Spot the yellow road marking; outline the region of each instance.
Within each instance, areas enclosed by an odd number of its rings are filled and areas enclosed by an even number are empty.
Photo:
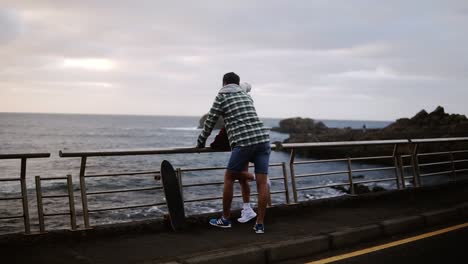
[[[381,245],[372,247],[349,253],[328,258],[307,263],[305,264],[324,264],[333,262],[357,256],[362,255],[381,250],[412,242],[430,237],[435,236],[463,228],[468,227],[468,223],[458,225],[439,230],[412,237]]]

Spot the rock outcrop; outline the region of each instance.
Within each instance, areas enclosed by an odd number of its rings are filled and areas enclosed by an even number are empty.
[[[319,124],[312,121],[300,121],[301,119],[294,118],[294,123],[289,119],[283,120],[289,126],[283,126],[282,130],[276,131],[286,131],[290,133],[290,137],[284,143],[318,142],[351,141],[402,139],[457,137],[468,137],[468,120],[465,115],[453,114],[447,114],[443,107],[439,106],[433,112],[427,113],[424,109],[411,118],[402,118],[382,129],[368,129],[332,128],[322,127],[320,124],[318,129],[314,124]],[[316,148],[298,151],[298,153],[307,156],[318,158],[342,158],[348,156],[367,156],[390,155],[393,151],[393,146],[376,146],[374,147],[332,148]],[[433,144],[429,145],[421,145],[419,149],[423,152],[436,150],[441,151],[449,149],[448,144]],[[467,149],[467,143],[452,143],[451,148],[460,148]]]

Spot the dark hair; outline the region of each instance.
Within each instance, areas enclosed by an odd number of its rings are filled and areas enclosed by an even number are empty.
[[[234,84],[235,84],[239,85],[240,81],[240,77],[236,74],[233,72],[228,72],[230,73],[226,73],[223,77],[223,85]]]

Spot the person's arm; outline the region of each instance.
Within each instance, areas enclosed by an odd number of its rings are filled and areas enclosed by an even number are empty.
[[[221,101],[221,96],[218,95],[215,99],[213,105],[210,110],[207,118],[204,123],[203,129],[198,138],[197,143],[197,148],[201,148],[205,147],[206,141],[209,136],[211,133],[217,121],[222,114]]]

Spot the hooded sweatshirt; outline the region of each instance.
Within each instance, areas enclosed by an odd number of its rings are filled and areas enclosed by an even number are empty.
[[[240,146],[240,147],[249,146],[257,144],[269,142],[269,135],[268,130],[264,128],[263,124],[258,117],[251,97],[237,84],[228,84],[221,89],[216,97],[212,107],[204,124],[203,130],[199,136],[197,143],[199,147],[205,146],[206,141],[220,116],[223,116],[228,137],[231,147]]]

